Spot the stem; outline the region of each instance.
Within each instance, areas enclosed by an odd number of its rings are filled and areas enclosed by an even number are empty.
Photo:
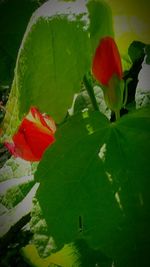
[[[120,117],[120,110],[116,110],[115,113],[116,120],[118,120]]]
[[[123,105],[123,107],[125,107],[127,102],[128,92],[127,86],[125,86],[125,95]]]
[[[128,85],[132,80],[132,78],[128,78],[125,83],[125,89],[124,87],[125,93],[123,105],[124,108],[127,102],[128,94]]]
[[[85,75],[83,79],[84,84],[90,98],[94,109],[94,110],[98,111],[97,110],[99,111],[98,105],[96,100],[92,85],[91,84],[88,78],[87,79],[87,75]]]

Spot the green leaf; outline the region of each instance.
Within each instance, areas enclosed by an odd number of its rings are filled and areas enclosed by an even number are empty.
[[[61,266],[62,262],[64,266],[83,266],[88,267],[95,266],[95,264],[103,264],[102,267],[108,267],[112,266],[112,260],[107,258],[101,251],[97,250],[93,250],[88,247],[86,243],[82,240],[78,240],[74,243],[69,244],[59,251],[55,253],[53,252],[56,251],[56,246],[52,237],[50,237],[48,232],[47,225],[43,216],[42,211],[38,202],[34,197],[33,204],[33,208],[31,214],[30,228],[33,234],[32,242],[35,246],[38,254],[38,257],[34,254],[34,246],[28,246],[22,249],[23,255],[26,261],[32,266],[39,266],[40,262],[44,264],[45,258],[47,263],[54,262]],[[36,262],[37,257],[39,258],[39,262]],[[33,248],[33,254],[31,252]]]
[[[99,43],[101,37],[109,35],[110,36],[114,36],[113,26],[112,13],[110,6],[106,4],[106,1],[98,0],[90,0],[87,5],[89,10],[90,24],[90,28],[89,28],[91,39],[92,48],[93,54],[94,54],[97,47]]]
[[[145,44],[141,42],[137,41],[133,41],[130,45],[128,49],[128,53],[133,63],[134,63],[139,60],[143,58],[144,58],[145,53],[144,52]]]
[[[147,249],[146,243],[150,220],[149,215],[149,188],[150,184],[149,179],[149,157],[150,143],[149,139],[150,121],[150,113],[148,108],[132,113],[123,117],[115,123],[110,123],[103,115],[98,112],[89,113],[87,112],[73,117],[67,122],[57,131],[56,142],[51,148],[47,150],[43,158],[38,167],[35,177],[40,184],[37,195],[40,205],[50,233],[54,238],[58,246],[71,242],[79,238],[84,239],[92,249],[99,249],[106,255],[115,259],[119,262],[129,262],[133,264],[135,258],[138,257],[138,250],[142,250],[138,260],[144,259],[145,255],[143,251]],[[138,248],[135,252],[135,246]]]
[[[5,133],[5,137],[11,136],[17,127],[19,115],[20,119],[29,109],[31,105],[37,106],[42,112],[46,112],[52,116],[57,123],[61,122],[64,118],[72,102],[74,94],[80,91],[83,77],[86,72],[90,70],[92,57],[100,38],[105,35],[112,35],[111,11],[103,1],[95,0],[97,1],[74,1],[70,2],[54,0],[56,1],[48,1],[35,12],[31,18],[24,36],[19,52],[15,69],[15,75],[9,100],[7,105],[6,114],[3,125]],[[13,114],[14,118],[10,115]]]
[[[37,23],[33,26],[31,32],[27,38],[20,56],[17,71],[17,75],[18,75],[21,94],[20,95],[20,104],[21,113],[26,112],[30,107],[31,103],[40,107],[40,109],[51,114],[58,123],[65,117],[67,110],[75,92],[80,89],[80,85],[83,75],[89,68],[90,64],[88,56],[90,54],[89,39],[87,33],[83,29],[83,23],[75,21],[70,21],[66,18],[54,17],[53,19],[48,21],[43,18],[38,19]],[[76,40],[78,40],[78,50],[77,45]],[[25,97],[27,101],[24,101]]]

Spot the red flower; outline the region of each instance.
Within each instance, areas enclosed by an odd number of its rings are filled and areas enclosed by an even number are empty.
[[[103,38],[102,38],[96,50],[93,61],[92,70],[93,74],[95,77],[102,85],[107,86],[108,86],[110,80],[111,80],[114,75],[118,77],[118,79],[122,79],[122,68],[120,55],[116,44],[113,38],[111,37],[105,37]]]
[[[115,112],[116,118],[117,120],[120,116],[120,110],[123,104],[124,86],[123,73],[120,55],[116,44],[113,38],[111,37],[106,37],[102,38],[97,48],[93,59],[92,70],[93,74],[95,77],[100,83],[104,94],[104,98],[107,105],[111,110]]]
[[[41,158],[46,148],[55,141],[54,134],[56,130],[56,128],[55,124],[53,120],[50,116],[43,114],[40,113],[37,108],[33,107],[32,107],[27,115],[22,121],[17,132],[17,133],[14,134],[13,139],[13,143],[4,142],[6,146],[12,154],[16,157],[20,157],[26,160],[31,161],[39,161]]]

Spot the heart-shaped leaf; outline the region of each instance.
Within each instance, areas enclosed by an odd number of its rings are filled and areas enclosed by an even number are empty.
[[[142,246],[146,246],[144,242],[147,240],[147,235],[149,226],[149,189],[150,183],[148,178],[149,174],[149,153],[150,147],[149,134],[150,126],[149,109],[142,109],[132,114],[126,115],[117,122],[111,124],[100,112],[90,113],[83,113],[73,117],[58,130],[56,138],[56,142],[51,148],[47,150],[42,161],[40,163],[35,178],[40,184],[37,195],[40,204],[50,232],[59,247],[78,238],[85,239],[91,248],[98,248],[104,252],[107,256],[123,261],[127,260],[130,254],[134,257],[139,248],[143,251]],[[135,252],[135,246],[137,246],[137,250]]]

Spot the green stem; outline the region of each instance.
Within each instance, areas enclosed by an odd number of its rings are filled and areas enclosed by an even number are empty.
[[[120,110],[116,110],[115,113],[116,120],[118,120],[120,117]]]
[[[95,96],[93,88],[89,80],[86,75],[85,75],[83,79],[84,84],[90,98],[93,106],[94,110],[99,110],[97,102]]]
[[[123,105],[124,108],[127,102],[128,94],[128,85],[133,79],[132,78],[128,78],[125,83],[125,89],[124,87],[125,93]]]

